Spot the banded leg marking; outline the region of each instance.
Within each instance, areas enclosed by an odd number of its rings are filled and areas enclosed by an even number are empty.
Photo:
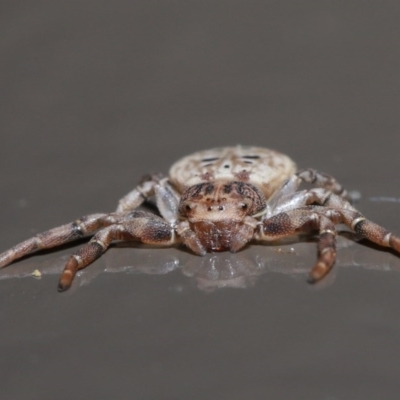
[[[336,258],[336,230],[334,225],[332,221],[325,217],[321,215],[319,222],[320,226],[318,248],[318,259],[315,265],[310,272],[308,280],[309,283],[314,283],[322,279],[332,268],[335,262]]]
[[[313,223],[317,217],[317,214],[311,211],[307,209],[298,209],[277,214],[269,218],[264,219],[259,226],[259,230],[255,235],[256,240],[267,241],[272,241],[287,237],[296,234],[297,230],[302,227],[307,223]]]
[[[359,216],[352,221],[352,228],[356,233],[370,241],[379,245],[392,248],[397,252],[400,253],[400,238],[396,236],[386,229],[375,223],[366,219],[365,217]]]
[[[141,211],[134,211],[119,218],[118,222],[101,230],[86,244],[79,248],[75,254],[71,256],[62,273],[59,281],[58,290],[63,291],[70,287],[77,272],[92,263],[102,255],[109,247],[112,242],[116,240],[127,241],[138,241],[143,243],[167,246],[174,244],[177,240],[174,234],[174,229],[164,220],[152,214]]]
[[[342,186],[333,176],[320,172],[319,172],[314,169],[308,168],[309,169],[304,169],[297,172],[296,175],[305,182],[317,185],[317,186],[328,190],[337,195],[347,199],[348,197],[348,193]]]
[[[0,254],[0,268],[4,267],[16,260],[36,251],[53,248],[78,239],[85,235],[93,232],[101,227],[109,225],[114,222],[113,216],[108,214],[93,214],[91,215],[85,216],[71,223],[54,228],[44,232],[40,233],[29,239],[20,243],[6,251]]]
[[[316,282],[325,276],[331,269],[334,264],[336,257],[336,231],[334,223],[330,218],[319,212],[315,211],[314,207],[306,207],[294,210],[278,214],[270,218],[266,219],[262,222],[261,229],[256,236],[258,240],[270,241],[275,240],[295,234],[299,232],[305,232],[319,229],[318,257],[317,261],[310,273],[308,281],[312,283]],[[322,210],[326,208],[323,207],[315,207]]]
[[[345,202],[349,206],[346,208],[327,207],[313,206],[309,208],[312,209],[332,220],[335,224],[342,223],[346,224],[349,228],[362,237],[373,243],[386,247],[390,247],[397,252],[400,253],[400,238],[381,226],[369,220],[359,212],[349,205],[349,203]]]
[[[119,201],[116,211],[118,213],[124,213],[133,210],[141,205],[145,201],[149,199],[155,192],[155,188],[159,183],[162,179],[162,175],[147,175],[142,178],[140,183],[130,192],[122,198]]]
[[[75,254],[71,256],[64,269],[61,275],[58,286],[58,291],[63,291],[69,288],[78,270],[86,267],[102,255],[107,249],[113,240],[121,238],[121,229],[120,225],[113,225],[100,231],[85,245],[80,248]]]

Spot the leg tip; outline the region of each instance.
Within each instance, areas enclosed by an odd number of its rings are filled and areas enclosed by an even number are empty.
[[[67,290],[71,285],[70,283],[64,282],[61,280],[59,283],[57,288],[59,292],[63,292]]]
[[[62,286],[64,285],[58,284],[58,285],[57,289],[59,293],[60,292],[63,292],[69,288],[67,287]]]
[[[310,272],[309,276],[307,280],[309,284],[314,284],[318,282],[324,278],[330,271],[333,265],[333,262],[328,263],[319,261],[321,262],[317,262],[317,263]]]
[[[58,287],[58,292],[62,292],[68,289],[71,285],[76,272],[75,270],[72,270],[68,268],[69,264],[68,263],[61,275],[59,280]],[[74,256],[70,259],[75,260]]]
[[[312,270],[309,275],[307,279],[307,282],[310,284],[315,284],[322,280],[327,274],[330,271],[328,270],[322,271],[316,270]]]
[[[328,271],[324,271],[324,273],[321,273],[321,271],[311,271],[307,279],[307,282],[310,284],[315,284],[322,280],[326,275]]]
[[[319,279],[318,279],[315,277],[311,275],[309,275],[307,279],[307,281],[309,284],[313,284],[317,283]]]

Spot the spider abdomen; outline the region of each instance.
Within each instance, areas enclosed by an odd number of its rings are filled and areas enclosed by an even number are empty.
[[[182,193],[190,187],[204,182],[225,181],[237,181],[250,183],[260,188],[267,198],[280,187],[285,180],[295,173],[296,169],[296,165],[288,156],[273,150],[251,146],[238,146],[234,147],[226,147],[218,148],[197,152],[181,159],[174,164],[170,169],[169,175],[171,183]]]

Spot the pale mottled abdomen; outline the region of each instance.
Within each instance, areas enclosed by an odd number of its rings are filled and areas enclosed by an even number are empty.
[[[247,146],[238,146],[234,147],[224,147],[201,151],[185,157],[176,162],[170,169],[170,181],[182,192],[191,186],[203,182],[220,180],[233,181],[239,181],[251,183],[262,190],[267,198],[288,178],[296,172],[296,165],[290,158],[283,154],[266,148]]]

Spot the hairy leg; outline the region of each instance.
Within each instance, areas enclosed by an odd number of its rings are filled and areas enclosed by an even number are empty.
[[[158,175],[153,175],[149,176],[144,176],[138,186],[121,199],[120,200],[116,212],[119,213],[123,213],[134,210],[141,205],[144,201],[148,201],[150,197],[155,196],[157,207],[162,217],[169,222],[174,223],[178,220],[179,195],[169,182],[168,179]]]
[[[117,219],[116,214],[91,214],[83,217],[71,223],[58,227],[54,228],[42,233],[40,233],[29,239],[14,246],[0,255],[0,268],[4,267],[16,260],[31,253],[41,250],[53,248],[78,239],[101,228],[115,223]]]
[[[347,199],[348,195],[347,191],[343,188],[341,184],[332,176],[328,174],[323,173],[311,168],[306,168],[308,169],[303,169],[297,172],[295,175],[296,176],[303,181],[309,183],[316,185],[316,186],[327,190],[337,195]]]
[[[336,232],[334,224],[329,218],[316,210],[312,207],[305,207],[301,209],[297,209],[275,215],[270,218],[264,219],[260,225],[258,231],[255,236],[256,239],[262,241],[272,241],[293,235],[300,232],[311,232],[315,230],[319,230],[318,257],[317,261],[311,272],[308,280],[312,283],[316,282],[326,275],[331,269],[336,259]]]
[[[338,182],[335,178],[327,174],[319,172],[313,169],[303,169],[293,175],[268,199],[266,217],[271,217],[272,215],[292,209],[302,207],[310,204],[314,201],[322,205],[326,198],[331,194],[336,195],[344,199],[348,200],[348,194]],[[316,185],[319,188],[308,190],[298,190],[302,182],[304,182]],[[313,197],[315,200],[309,200]]]
[[[389,247],[399,253],[400,253],[400,238],[395,235],[383,227],[369,220],[362,214],[350,205],[345,208],[338,207],[343,201],[342,199],[333,197],[330,201],[327,202],[327,207],[313,206],[312,208],[318,212],[324,214],[335,223],[343,223],[356,233],[371,242],[384,247]]]
[[[275,240],[302,231],[313,230],[318,228],[320,233],[319,250],[319,257],[317,263],[310,273],[309,282],[313,283],[321,279],[331,268],[335,260],[336,255],[335,248],[335,224],[344,224],[357,234],[371,242],[384,247],[388,247],[400,254],[400,238],[381,226],[369,220],[347,202],[346,200],[339,196],[332,194],[325,199],[323,206],[313,205],[300,208],[278,214],[270,218],[263,220],[256,238],[265,241]]]
[[[66,265],[60,278],[58,287],[59,291],[63,291],[69,288],[77,271],[86,267],[102,255],[108,248],[112,242],[116,240],[123,241],[137,241],[149,244],[156,244],[166,246],[172,245],[178,242],[174,234],[174,230],[170,224],[161,218],[149,213],[141,211],[134,211],[121,217],[117,223],[99,231],[89,242],[78,249],[76,253],[72,255]]]
[[[322,206],[315,206],[305,207],[325,215],[329,218],[336,224],[343,223],[360,236],[372,242],[385,247],[389,247],[400,253],[400,238],[381,226],[369,220],[355,208],[350,203],[340,196],[333,194],[331,194],[316,201],[318,194],[318,192],[316,197],[309,201],[316,202]]]
[[[336,235],[337,235],[334,223],[327,217],[321,216],[319,223],[319,231],[318,254],[318,259],[316,263],[310,272],[308,280],[309,283],[315,283],[321,279],[330,271],[333,266],[336,259]]]

